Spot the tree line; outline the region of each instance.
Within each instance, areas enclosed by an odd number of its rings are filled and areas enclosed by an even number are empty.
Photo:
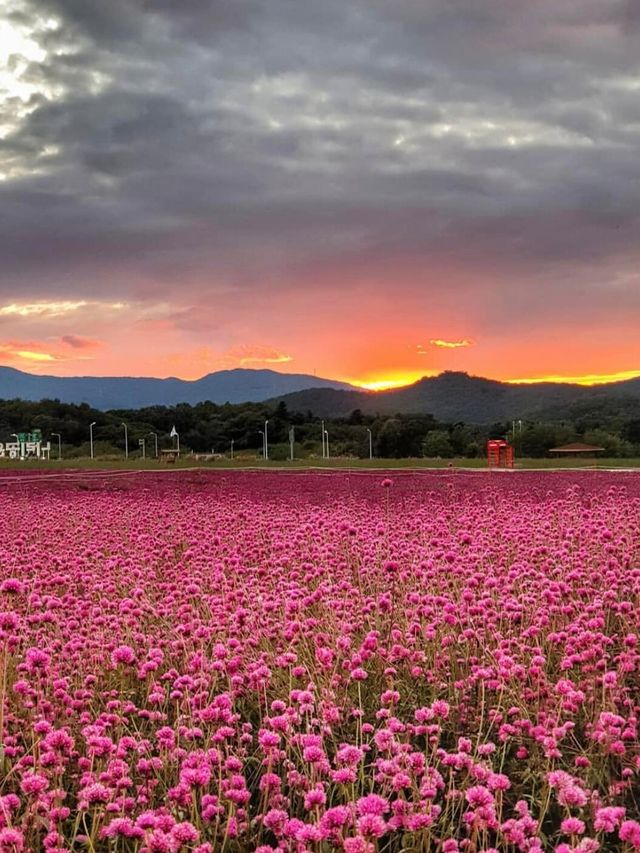
[[[85,404],[68,404],[55,400],[40,401],[0,400],[0,441],[11,441],[11,433],[40,429],[46,442],[53,433],[60,433],[65,457],[89,455],[89,426],[93,421],[94,451],[97,456],[119,455],[124,449],[124,422],[127,426],[130,454],[139,453],[138,442],[144,438],[149,456],[155,449],[155,435],[160,449],[172,447],[171,430],[175,425],[183,451],[229,455],[232,441],[236,455],[261,454],[263,440],[260,431],[268,419],[269,455],[271,459],[286,459],[289,453],[289,431],[293,427],[295,435],[295,456],[300,457],[321,456],[323,420],[309,413],[290,412],[283,401],[276,405],[250,403],[217,405],[210,402],[106,411],[99,411]],[[584,418],[554,422],[538,421],[500,422],[487,426],[459,423],[442,423],[429,414],[366,415],[356,408],[348,417],[324,419],[331,456],[368,457],[371,447],[375,456],[386,458],[420,457],[469,458],[483,456],[488,438],[507,438],[515,445],[518,456],[539,458],[545,456],[552,447],[579,441],[604,447],[606,456],[629,457],[640,455],[640,418]],[[52,443],[55,457],[56,438]]]

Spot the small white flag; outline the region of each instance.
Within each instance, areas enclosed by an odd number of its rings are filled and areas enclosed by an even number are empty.
[[[170,437],[177,437],[178,435],[178,433],[174,425],[170,433]]]

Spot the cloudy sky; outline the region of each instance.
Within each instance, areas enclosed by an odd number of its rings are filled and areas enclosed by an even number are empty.
[[[196,376],[224,367],[270,367],[371,383],[403,381],[453,368],[502,379],[640,374],[640,2],[633,0],[106,0],[0,0],[0,363],[38,373]]]

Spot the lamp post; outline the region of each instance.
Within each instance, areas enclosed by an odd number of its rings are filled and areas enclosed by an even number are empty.
[[[126,423],[122,422],[122,424],[121,424],[124,429],[125,445],[125,458],[127,458],[127,460],[129,455],[128,450],[128,431]]]
[[[324,420],[321,421],[322,441],[322,459],[326,458],[325,443],[325,433],[326,435],[324,423],[325,424]]]
[[[92,422],[90,425],[90,455],[91,459],[94,459],[94,449],[93,432],[93,428],[96,424],[96,422]]]
[[[326,457],[328,460],[330,458],[329,449],[329,439],[328,432],[326,429],[324,432],[325,439],[325,443]]]
[[[51,433],[51,437],[57,437],[58,441],[58,459],[62,459],[61,452],[61,435],[58,433]]]
[[[269,421],[265,419],[264,428],[264,457],[267,461],[269,457],[268,454],[268,425]]]
[[[155,441],[155,457],[157,460],[158,456],[158,434],[154,432],[151,432],[148,434],[153,436]]]
[[[20,459],[23,459],[23,452],[22,450],[23,446],[19,439],[19,435],[14,433],[15,434],[11,434],[16,440],[17,445],[18,443],[19,449],[19,453]]]
[[[144,438],[140,438],[138,442],[141,449],[142,455],[142,459],[146,459],[146,445],[145,440]]]
[[[175,448],[179,458],[180,452],[180,441],[179,434],[176,429],[175,424],[170,433],[171,437],[176,439],[176,446]]]
[[[296,427],[292,426],[289,431],[290,451],[290,460],[293,461],[294,459],[295,431],[295,428]]]
[[[371,428],[367,428],[368,437],[369,445],[369,459],[373,458],[372,434]]]
[[[234,439],[231,439],[230,444],[230,457],[232,461],[234,457]]]

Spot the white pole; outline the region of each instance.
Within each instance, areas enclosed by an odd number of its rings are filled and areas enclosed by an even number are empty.
[[[325,443],[325,431],[324,420],[321,421],[322,437],[322,459],[326,458]]]
[[[23,443],[19,441],[19,435],[17,434],[12,434],[12,437],[15,437],[16,441],[16,442],[19,446],[19,455],[21,460],[24,458],[23,453]]]
[[[128,458],[128,435],[127,426],[124,422],[121,424],[124,428],[125,442],[125,458],[129,459]]]
[[[96,424],[96,422],[92,422],[90,425],[90,456],[92,460],[94,457],[94,453],[93,432],[93,428]]]
[[[325,437],[326,457],[328,459],[330,458],[329,449],[329,440],[328,431],[326,430],[324,431]]]
[[[294,459],[294,453],[295,433],[295,429],[292,425],[289,432],[290,446],[290,460],[293,461]]]
[[[155,458],[158,458],[158,437],[157,433],[153,432],[148,433],[153,436],[154,436],[155,444]]]
[[[265,444],[264,456],[267,461],[268,459],[268,425],[269,421],[265,420],[264,440]]]
[[[230,444],[231,454],[231,458],[233,461],[234,455],[234,441],[232,438]]]
[[[369,443],[369,458],[371,459],[373,458],[372,437],[372,432],[370,428],[367,428]]]

